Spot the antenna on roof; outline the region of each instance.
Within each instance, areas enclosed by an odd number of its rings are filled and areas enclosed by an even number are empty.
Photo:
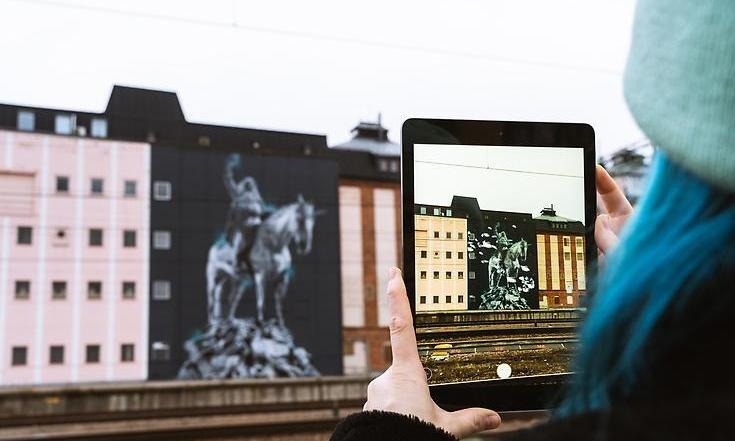
[[[378,138],[379,140],[383,140],[384,136],[384,129],[382,125],[382,114],[380,111],[378,114],[377,124],[378,126]]]

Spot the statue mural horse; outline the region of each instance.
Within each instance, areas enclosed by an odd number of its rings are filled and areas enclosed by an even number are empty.
[[[277,320],[280,326],[285,326],[282,303],[290,284],[292,258],[290,246],[294,245],[296,253],[304,255],[311,252],[316,212],[313,204],[305,201],[300,194],[297,201],[279,208],[271,214],[260,224],[254,237],[253,242],[245,256],[238,256],[238,250],[223,237],[214,243],[209,251],[207,270],[208,315],[210,324],[215,325],[223,320],[232,321],[238,305],[245,291],[251,286],[255,289],[258,322],[263,323],[266,292],[268,287],[273,287]],[[238,262],[242,258],[247,259],[246,266]]]
[[[282,303],[292,277],[291,272],[292,257],[289,247],[293,242],[296,253],[302,255],[308,255],[311,251],[316,212],[313,204],[306,202],[300,194],[296,202],[285,206],[275,211],[262,223],[257,232],[252,246],[248,254],[249,266],[255,287],[257,311],[257,320],[262,323],[264,319],[264,310],[266,291],[266,286],[273,286],[276,314],[279,326],[285,326]]]
[[[526,261],[528,244],[525,239],[521,239],[521,240],[512,244],[508,249],[503,259],[503,263],[506,271],[506,280],[508,284],[512,283],[516,283],[516,281],[520,267],[520,261]]]

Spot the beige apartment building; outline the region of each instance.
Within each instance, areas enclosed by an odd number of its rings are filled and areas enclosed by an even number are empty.
[[[538,284],[540,308],[573,308],[585,306],[586,284],[586,276],[584,227],[581,222],[565,218],[557,215],[553,207],[544,209],[541,215],[535,218],[537,232]]]
[[[467,282],[467,218],[452,217],[452,209],[444,207],[418,206],[415,218],[416,286],[415,303],[417,312],[468,310]]]

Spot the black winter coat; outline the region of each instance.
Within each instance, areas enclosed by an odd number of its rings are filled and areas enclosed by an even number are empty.
[[[620,407],[608,412],[592,413],[551,421],[532,428],[505,434],[499,439],[511,441],[580,441],[585,440],[600,441],[659,440],[666,441],[701,440],[714,441],[735,440],[735,396],[704,396],[684,402],[676,401],[646,402]],[[416,418],[388,412],[370,411],[351,415],[338,425],[330,441],[457,441],[453,436],[434,426]]]

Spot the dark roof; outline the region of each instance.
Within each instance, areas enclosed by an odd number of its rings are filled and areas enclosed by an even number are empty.
[[[143,119],[172,120],[175,121],[184,121],[185,119],[177,94],[173,92],[146,89],[115,85],[110,96],[107,107],[104,113],[109,116],[120,117],[131,117]]]
[[[556,233],[561,231],[579,234],[585,234],[583,222],[559,216],[558,216],[552,205],[550,207],[544,208],[539,216],[533,218],[536,225],[537,231],[548,232],[552,232]]]
[[[18,110],[32,110],[35,114],[35,133],[54,133],[54,121],[56,114],[63,112],[76,115],[77,127],[85,127],[88,134],[92,118],[105,118],[108,122],[108,139],[147,142],[154,146],[159,145],[199,148],[218,148],[237,149],[246,154],[309,157],[335,160],[339,164],[341,177],[356,179],[399,182],[400,172],[380,171],[378,161],[385,160],[377,157],[368,149],[361,148],[329,149],[325,135],[225,126],[187,122],[176,92],[154,90],[116,85],[112,90],[106,109],[101,113],[0,104],[0,128],[16,130]],[[363,143],[362,137],[375,133],[381,141],[376,141],[382,150],[386,146],[395,146],[396,154],[380,156],[398,156],[398,145],[387,141],[387,131],[369,123],[362,123],[352,130],[357,133],[356,139]]]
[[[351,130],[354,135],[352,139],[346,142],[337,145],[331,146],[332,149],[368,152],[374,155],[396,157],[400,156],[401,149],[400,145],[389,140],[388,135],[388,130],[379,122],[375,123],[362,121],[356,127]]]

